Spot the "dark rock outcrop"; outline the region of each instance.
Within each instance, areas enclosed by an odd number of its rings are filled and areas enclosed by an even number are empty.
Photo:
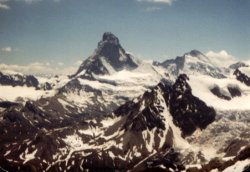
[[[222,99],[229,100],[231,100],[231,97],[224,92],[224,91],[219,88],[219,86],[215,85],[217,86],[215,86],[209,90],[214,94],[214,95]],[[232,88],[229,89],[232,91],[232,94],[236,93],[236,94],[238,93],[233,91],[237,91]]]
[[[18,104],[18,103],[7,101],[1,101],[0,103],[0,107],[3,108],[9,108],[13,106],[17,106]]]
[[[204,129],[211,123],[215,120],[216,113],[214,109],[212,107],[208,107],[203,101],[196,97],[192,95],[192,91],[191,88],[187,82],[188,78],[187,75],[183,74],[178,77],[178,78],[173,86],[173,89],[171,93],[171,97],[169,102],[170,112],[172,114],[174,121],[175,124],[181,128],[183,136],[186,136],[192,134],[197,128]]]
[[[242,95],[241,90],[238,86],[231,85],[230,84],[227,88],[229,92],[230,93],[232,98],[235,97],[240,97]]]
[[[239,70],[240,69],[236,69],[233,74],[235,75],[237,80],[243,83],[248,86],[250,86],[250,78]]]
[[[26,85],[28,87],[33,87],[38,88],[39,83],[37,79],[34,76],[30,75],[18,75],[20,74],[9,75],[3,74],[1,71],[0,74],[0,85],[7,85],[15,87],[16,86],[22,86]]]
[[[227,86],[227,90],[225,90],[221,89],[218,85],[216,85],[211,88],[210,89],[211,93],[212,93],[219,98],[230,101],[232,99],[235,97],[239,97],[243,94],[240,92],[242,92],[240,88],[239,89],[238,85],[229,85]]]

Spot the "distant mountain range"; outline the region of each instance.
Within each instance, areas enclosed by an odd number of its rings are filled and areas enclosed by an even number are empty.
[[[92,55],[82,62],[76,73],[69,76],[57,76],[49,78],[0,71],[0,133],[0,171],[123,171],[178,171],[201,172],[215,171],[234,172],[245,172],[250,170],[250,103],[250,66],[243,62],[237,62],[227,67],[218,66],[211,57],[205,55],[197,50],[193,50],[181,56],[161,62],[148,63],[130,54],[122,47],[118,38],[110,32],[106,32]]]

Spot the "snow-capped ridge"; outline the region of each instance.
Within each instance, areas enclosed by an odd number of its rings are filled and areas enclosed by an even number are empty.
[[[215,65],[213,63],[209,58],[199,51],[197,50],[193,50],[187,53],[186,53],[182,56],[178,56],[174,59],[169,59],[161,63],[153,63],[156,64],[154,65],[161,66],[169,71],[171,75],[177,76],[182,73],[189,74],[194,75],[192,74],[197,74],[208,75],[217,78],[226,78],[225,73],[229,72],[227,71],[223,68],[218,67]]]

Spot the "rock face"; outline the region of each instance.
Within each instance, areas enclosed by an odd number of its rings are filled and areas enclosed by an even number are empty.
[[[116,36],[109,32],[105,32],[102,39],[98,44],[98,46],[93,55],[91,56],[83,62],[78,70],[73,76],[82,75],[85,77],[89,77],[93,74],[98,75],[111,74],[112,72],[119,71],[125,69],[133,69],[137,67],[137,63],[136,62],[130,54],[126,53],[126,52],[122,47],[119,42],[119,40]]]
[[[245,84],[248,86],[250,86],[250,78],[239,70],[240,69],[236,69],[233,74],[236,76],[236,79]]]
[[[159,84],[158,87],[162,90],[165,101],[173,118],[174,123],[181,128],[183,136],[191,135],[197,128],[203,129],[215,120],[215,116],[216,114],[214,109],[208,106],[198,98],[192,95],[192,91],[190,87],[187,82],[188,78],[186,74],[181,74],[178,78],[173,86],[166,84]],[[143,102],[137,103],[129,102],[119,108],[115,112],[115,114],[121,114],[125,113],[125,112],[131,116],[131,122],[127,125],[137,130],[137,128],[143,129],[148,127],[152,128],[156,126],[163,129],[165,128],[164,124],[161,118],[158,114],[164,110],[155,105],[155,92],[153,89],[152,92],[147,92],[142,96]],[[141,106],[145,106],[144,111],[141,111],[138,115],[138,111]],[[129,112],[128,109],[133,109]]]
[[[170,100],[170,112],[172,115],[174,119],[175,124],[181,128],[183,136],[186,136],[191,134],[198,128],[203,129],[205,128],[211,123],[215,120],[215,115],[216,115],[215,111],[212,107],[208,107],[203,101],[196,97],[192,95],[192,91],[190,86],[189,86],[187,82],[188,78],[187,75],[183,74],[178,77],[178,78],[173,86],[171,93],[172,93]]]
[[[39,83],[37,79],[34,76],[30,75],[24,76],[26,75],[21,75],[17,74],[11,75],[3,74],[1,71],[0,74],[0,85],[7,85],[15,87],[16,86],[24,86],[26,85],[28,87],[33,87],[38,88]]]
[[[173,75],[178,76],[179,74],[184,72],[184,73],[188,74],[197,73],[211,76],[215,78],[225,78],[224,71],[218,67],[213,64],[210,60],[210,59],[200,52],[196,50],[193,50],[188,53],[186,53],[182,56],[179,56],[174,59],[167,60],[161,63],[154,63],[154,65],[161,66],[167,69]]]

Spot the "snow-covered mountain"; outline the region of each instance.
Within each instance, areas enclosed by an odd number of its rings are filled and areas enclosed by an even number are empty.
[[[165,61],[161,63],[155,63],[155,65],[164,67],[165,68],[173,75],[177,76],[182,73],[191,74],[193,75],[197,73],[200,74],[208,75],[217,78],[224,78],[226,73],[228,73],[228,70],[219,67],[214,64],[213,61],[202,53],[196,50],[193,50],[188,53],[186,53],[182,56],[179,56],[174,59],[170,59]]]
[[[69,104],[77,105],[79,112],[101,114],[110,113],[120,105],[131,99],[140,95],[151,87],[157,85],[163,77],[152,65],[131,55],[124,50],[120,44],[119,39],[111,33],[107,32],[103,34],[103,38],[98,44],[97,48],[92,55],[85,60],[83,62],[77,71],[65,85],[59,89],[57,96],[59,97]]]
[[[97,48],[91,56],[84,61],[75,74],[69,76],[57,76],[49,78],[38,76],[29,76],[13,73],[0,73],[0,133],[0,171],[141,171],[184,171],[198,172],[210,171],[239,172],[250,169],[250,146],[249,142],[250,100],[250,66],[241,62],[225,67],[218,66],[218,61],[211,58],[196,50],[192,51],[174,59],[169,59],[163,62],[148,63],[126,52],[122,47],[118,38],[111,33],[107,32],[98,44]]]
[[[82,116],[65,116],[60,112],[56,115],[40,108],[31,102],[27,102],[25,106],[19,105],[15,105],[3,112],[3,119],[0,124],[4,134],[1,136],[1,140],[12,140],[8,144],[4,144],[2,149],[0,161],[5,169],[14,168],[12,169],[20,168],[20,170],[31,169],[36,166],[36,169],[46,169],[50,171],[61,169],[64,170],[74,170],[83,168],[92,170],[103,169],[108,169],[127,170],[131,168],[142,161],[149,161],[148,156],[155,156],[159,151],[163,152],[172,149],[185,149],[191,146],[181,135],[189,135],[198,128],[203,129],[214,120],[215,112],[212,108],[207,107],[202,101],[192,95],[191,91],[186,82],[186,76],[182,75],[178,79],[174,85],[162,83],[132,101],[128,102],[116,110],[111,116],[103,118],[96,118],[88,120]],[[173,161],[173,163],[179,164],[178,168],[185,168],[183,165]],[[180,109],[190,108],[189,112]],[[193,126],[190,130],[184,126]],[[183,102],[190,102],[187,107]],[[13,133],[18,130],[19,136]],[[185,119],[180,118],[181,115],[186,116]],[[13,142],[19,142],[17,145]],[[197,122],[202,119],[201,123]],[[176,112],[176,108],[180,110]]]

